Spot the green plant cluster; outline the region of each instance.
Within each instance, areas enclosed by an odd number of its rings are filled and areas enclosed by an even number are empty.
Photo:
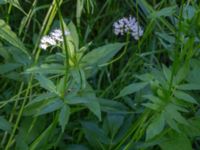
[[[7,150],[92,150],[200,150],[200,101],[199,97],[200,85],[200,5],[198,0],[154,0],[150,1],[144,0],[55,0],[47,1],[33,0],[0,0],[0,132],[0,149]],[[143,36],[136,40],[129,35],[123,36],[116,36],[113,32],[113,23],[120,18],[131,16],[135,17],[144,30]],[[44,50],[40,48],[40,41],[43,36],[48,35],[53,29],[60,29],[64,38],[59,46],[52,46]],[[65,35],[65,31],[69,31],[70,35]]]

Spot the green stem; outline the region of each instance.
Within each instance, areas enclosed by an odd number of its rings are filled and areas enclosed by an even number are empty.
[[[31,78],[29,82],[25,96],[25,98],[22,103],[20,110],[17,117],[16,122],[13,129],[10,137],[5,148],[5,150],[8,150],[12,144],[14,142],[12,141],[18,127],[20,120],[21,119],[24,108],[25,105],[28,99],[28,95],[30,90],[32,86],[33,75],[32,77],[31,75]]]

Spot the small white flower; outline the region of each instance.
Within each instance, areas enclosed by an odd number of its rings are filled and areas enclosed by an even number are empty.
[[[114,22],[113,26],[114,30],[114,34],[117,35],[123,35],[129,33],[130,33],[131,36],[136,40],[137,40],[142,36],[144,31],[143,30],[141,26],[139,26],[139,25],[135,18],[131,16],[130,16],[127,18],[124,17],[115,22]]]
[[[48,36],[43,36],[41,40],[41,43],[47,43],[48,42],[50,37]]]
[[[41,39],[40,44],[40,48],[44,49],[45,50],[50,46],[55,46],[59,44],[59,43],[64,41],[63,40],[62,30],[58,29],[53,30],[50,34],[50,36],[48,35],[43,36]],[[70,33],[69,31],[65,31],[64,33],[65,35],[69,35]]]
[[[41,43],[40,46],[40,48],[46,50],[48,46],[47,44],[43,43]]]
[[[48,41],[45,41],[50,45],[55,46],[57,44],[56,41],[56,40],[49,36]]]
[[[61,37],[62,35],[62,31],[58,29],[56,29],[49,34],[53,37]]]

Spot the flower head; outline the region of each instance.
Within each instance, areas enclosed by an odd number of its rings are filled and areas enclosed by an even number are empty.
[[[143,34],[143,30],[141,26],[139,26],[139,25],[135,18],[131,16],[127,17],[129,18],[124,17],[113,23],[115,24],[113,24],[114,30],[114,34],[116,35],[120,35],[122,36],[128,33],[130,33],[131,36],[136,40],[138,40]]]
[[[61,30],[60,29],[56,29],[54,30],[49,34],[51,35],[46,35],[41,38],[40,44],[40,48],[44,49],[45,50],[50,46],[55,46],[59,44],[61,42],[63,42],[63,35]],[[65,36],[70,34],[70,32],[68,31],[66,31],[64,32]]]

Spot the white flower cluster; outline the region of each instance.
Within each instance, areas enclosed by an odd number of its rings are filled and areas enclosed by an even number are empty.
[[[54,46],[60,43],[60,42],[64,42],[63,41],[62,31],[60,29],[56,29],[54,30],[49,34],[51,35],[46,35],[41,38],[40,44],[40,48],[44,49],[45,50],[50,46]],[[71,33],[69,31],[64,31],[66,32],[63,34],[68,35]]]
[[[131,16],[127,17],[129,18],[124,17],[115,22],[114,21],[113,28],[114,26],[114,31],[115,35],[123,35],[127,33],[131,33],[129,34],[136,40],[138,40],[143,34],[143,30],[141,26],[139,26],[139,25],[135,18]]]

